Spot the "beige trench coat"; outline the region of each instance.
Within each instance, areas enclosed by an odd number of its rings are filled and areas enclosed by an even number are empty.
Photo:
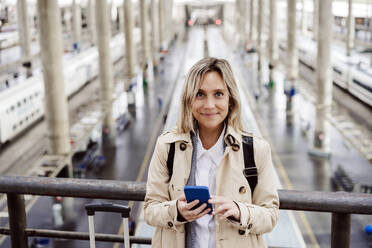
[[[226,147],[224,155],[219,165],[216,175],[216,195],[227,197],[238,203],[241,213],[241,223],[215,218],[216,248],[241,248],[266,247],[262,237],[263,233],[270,232],[277,223],[279,202],[277,192],[278,185],[272,163],[270,147],[266,141],[259,137],[254,136],[254,157],[258,172],[258,182],[252,198],[249,185],[243,173],[244,163],[242,144],[242,134],[237,132],[232,128],[228,126],[225,137]],[[173,131],[161,135],[158,139],[150,165],[147,182],[144,212],[145,219],[148,224],[156,227],[152,240],[152,247],[171,248],[185,248],[185,222],[177,222],[177,211],[176,200],[183,194],[183,189],[188,179],[191,170],[192,152],[192,142],[189,134],[178,134]],[[167,166],[167,160],[169,148],[171,142],[175,142],[175,154],[172,180],[168,182],[169,177]],[[239,147],[235,152],[226,137],[230,134],[234,137]]]

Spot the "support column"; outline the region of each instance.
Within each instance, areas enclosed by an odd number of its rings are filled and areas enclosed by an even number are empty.
[[[126,74],[124,80],[125,88],[127,92],[128,103],[128,107],[133,110],[135,106],[135,100],[134,95],[131,89],[131,85],[135,83],[135,60],[136,52],[133,39],[133,27],[132,4],[132,0],[124,0],[124,13],[125,35],[126,58],[126,71],[125,69]]]
[[[313,35],[313,40],[317,40],[318,30],[318,26],[319,26],[318,22],[319,18],[318,19],[319,11],[319,0],[313,0],[313,23],[312,27]]]
[[[91,42],[92,45],[96,44],[96,26],[94,12],[95,6],[95,1],[93,0],[89,0],[87,8],[88,8],[88,13],[87,17],[89,34]]]
[[[166,45],[168,51],[169,47],[169,46],[172,39],[173,39],[174,33],[173,24],[174,26],[173,19],[173,0],[166,0],[166,7],[165,9],[166,17],[165,21],[166,25],[165,27],[168,27],[165,29]]]
[[[119,13],[118,13],[119,15],[119,27],[120,25],[119,29],[120,33],[124,33],[124,9],[123,5],[122,5],[118,7],[119,11],[118,9]]]
[[[142,60],[143,80],[143,84],[147,86],[148,80],[148,71],[150,55],[149,54],[149,42],[148,31],[147,27],[148,23],[147,24],[148,19],[147,14],[148,14],[147,9],[148,11],[146,0],[140,0],[140,6],[141,26],[141,34],[142,54]]]
[[[73,34],[72,37],[73,46],[73,50],[78,51],[80,50],[81,32],[81,15],[80,6],[76,1],[78,0],[73,0],[72,11]]]
[[[256,33],[255,16],[255,0],[250,0],[250,13],[249,30],[249,39],[251,48],[255,47],[256,37]]]
[[[40,32],[40,46],[43,74],[45,93],[45,117],[47,122],[48,130],[49,149],[51,154],[60,155],[68,155],[70,152],[70,145],[69,128],[68,111],[67,98],[65,94],[62,60],[62,39],[60,13],[57,0],[38,0],[38,9]]]
[[[31,42],[29,25],[29,21],[27,9],[27,5],[26,0],[17,0],[17,12],[19,31],[19,35],[22,53],[22,57],[23,65],[26,69],[26,76],[28,77],[32,76],[32,71],[31,50]]]
[[[305,0],[302,0],[302,7],[301,22],[301,30],[304,35],[307,31],[307,21],[305,7]]]
[[[153,63],[154,69],[156,69],[158,64],[158,60],[159,54],[158,56],[159,48],[159,36],[158,38],[159,32],[158,13],[159,13],[158,8],[158,6],[156,0],[151,0],[151,9],[150,7],[151,15],[151,27],[152,25],[151,31],[152,43],[151,41],[152,46],[151,47]]]
[[[355,30],[355,23],[353,13],[353,7],[352,0],[348,0],[348,8],[347,27],[346,46],[346,55],[349,56],[351,55],[351,50],[354,46]]]
[[[277,0],[270,0],[270,40],[269,44],[270,60],[269,66],[270,72],[270,77],[269,86],[270,88],[274,88],[274,76],[273,76],[275,68],[276,67],[279,55],[278,50],[277,24],[278,23],[277,12]]]
[[[108,8],[108,3],[105,1],[98,0],[95,7],[96,13],[96,20],[98,20],[96,24],[97,32],[97,41],[99,57],[99,70],[101,105],[102,112],[104,115],[102,126],[102,134],[103,142],[109,145],[115,145],[115,121],[113,117],[112,109],[113,97],[113,68],[110,51],[110,43],[111,31]]]
[[[159,15],[159,36],[160,50],[164,50],[165,48],[165,36],[164,32],[165,28],[164,29],[165,20],[164,16],[165,0],[159,0],[159,5],[158,3],[159,9],[158,7]]]
[[[318,35],[317,58],[316,78],[317,82],[317,88],[316,115],[314,139],[314,151],[320,155],[330,156],[330,124],[326,121],[326,117],[331,113],[332,95],[332,86],[333,88],[332,79],[331,54],[332,30],[333,21],[332,6],[332,0],[321,0],[319,3],[319,26]]]
[[[240,36],[239,34],[240,39],[240,43],[241,45],[244,49],[245,51],[246,39],[246,27],[245,29],[246,23],[246,0],[241,0],[239,6],[240,11],[239,16],[239,28]]]
[[[287,65],[286,78],[287,82],[286,91],[287,101],[286,108],[287,116],[291,116],[293,113],[293,97],[295,94],[295,82],[297,78],[298,74],[298,55],[296,45],[296,0],[287,0],[287,47]]]
[[[258,35],[257,40],[257,48],[259,55],[263,49],[263,37],[264,17],[265,19],[264,12],[264,4],[265,0],[258,0],[258,14],[257,19],[258,17],[257,27],[257,31]]]
[[[258,15],[257,30],[258,36],[257,41],[258,61],[258,78],[257,82],[258,86],[258,95],[261,95],[262,83],[263,85],[262,78],[263,78],[262,73],[262,61],[264,53],[263,34],[264,30],[265,10],[265,0],[259,0],[258,3]]]
[[[372,16],[369,21],[370,31],[370,41],[372,44]],[[372,54],[371,52],[370,63],[371,68],[372,66]],[[372,50],[372,47],[371,48]]]

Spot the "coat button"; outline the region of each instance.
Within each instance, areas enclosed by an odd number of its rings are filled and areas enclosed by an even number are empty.
[[[245,194],[246,192],[246,188],[243,186],[242,185],[239,189],[239,193],[241,194]]]
[[[252,227],[252,224],[251,223],[246,227],[249,229],[253,228]]]
[[[186,150],[186,144],[185,143],[181,143],[180,145],[180,149],[183,151]]]
[[[170,228],[174,227],[173,226],[173,223],[171,222],[169,222],[167,223]]]
[[[233,145],[232,143],[232,150],[235,151],[239,151],[240,148],[239,145],[234,143]]]
[[[243,230],[239,229],[238,232],[240,235],[244,235],[245,234],[245,230]]]

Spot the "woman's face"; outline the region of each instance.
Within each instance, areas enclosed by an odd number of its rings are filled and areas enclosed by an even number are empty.
[[[198,92],[195,99],[192,104],[192,109],[193,117],[197,120],[200,129],[208,130],[212,131],[222,126],[225,119],[228,114],[229,106],[229,93],[226,85],[219,73],[213,71],[205,74],[203,78]]]

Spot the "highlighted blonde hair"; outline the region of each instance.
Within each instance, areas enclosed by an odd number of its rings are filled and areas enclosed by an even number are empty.
[[[241,105],[237,85],[231,69],[231,67],[227,60],[208,57],[200,60],[192,66],[187,75],[183,86],[181,104],[177,122],[177,127],[176,129],[178,133],[189,133],[190,131],[195,132],[195,125],[196,121],[192,113],[192,105],[199,90],[205,74],[211,72],[217,72],[224,81],[229,93],[229,112],[225,121],[237,131],[242,131],[241,110]]]

